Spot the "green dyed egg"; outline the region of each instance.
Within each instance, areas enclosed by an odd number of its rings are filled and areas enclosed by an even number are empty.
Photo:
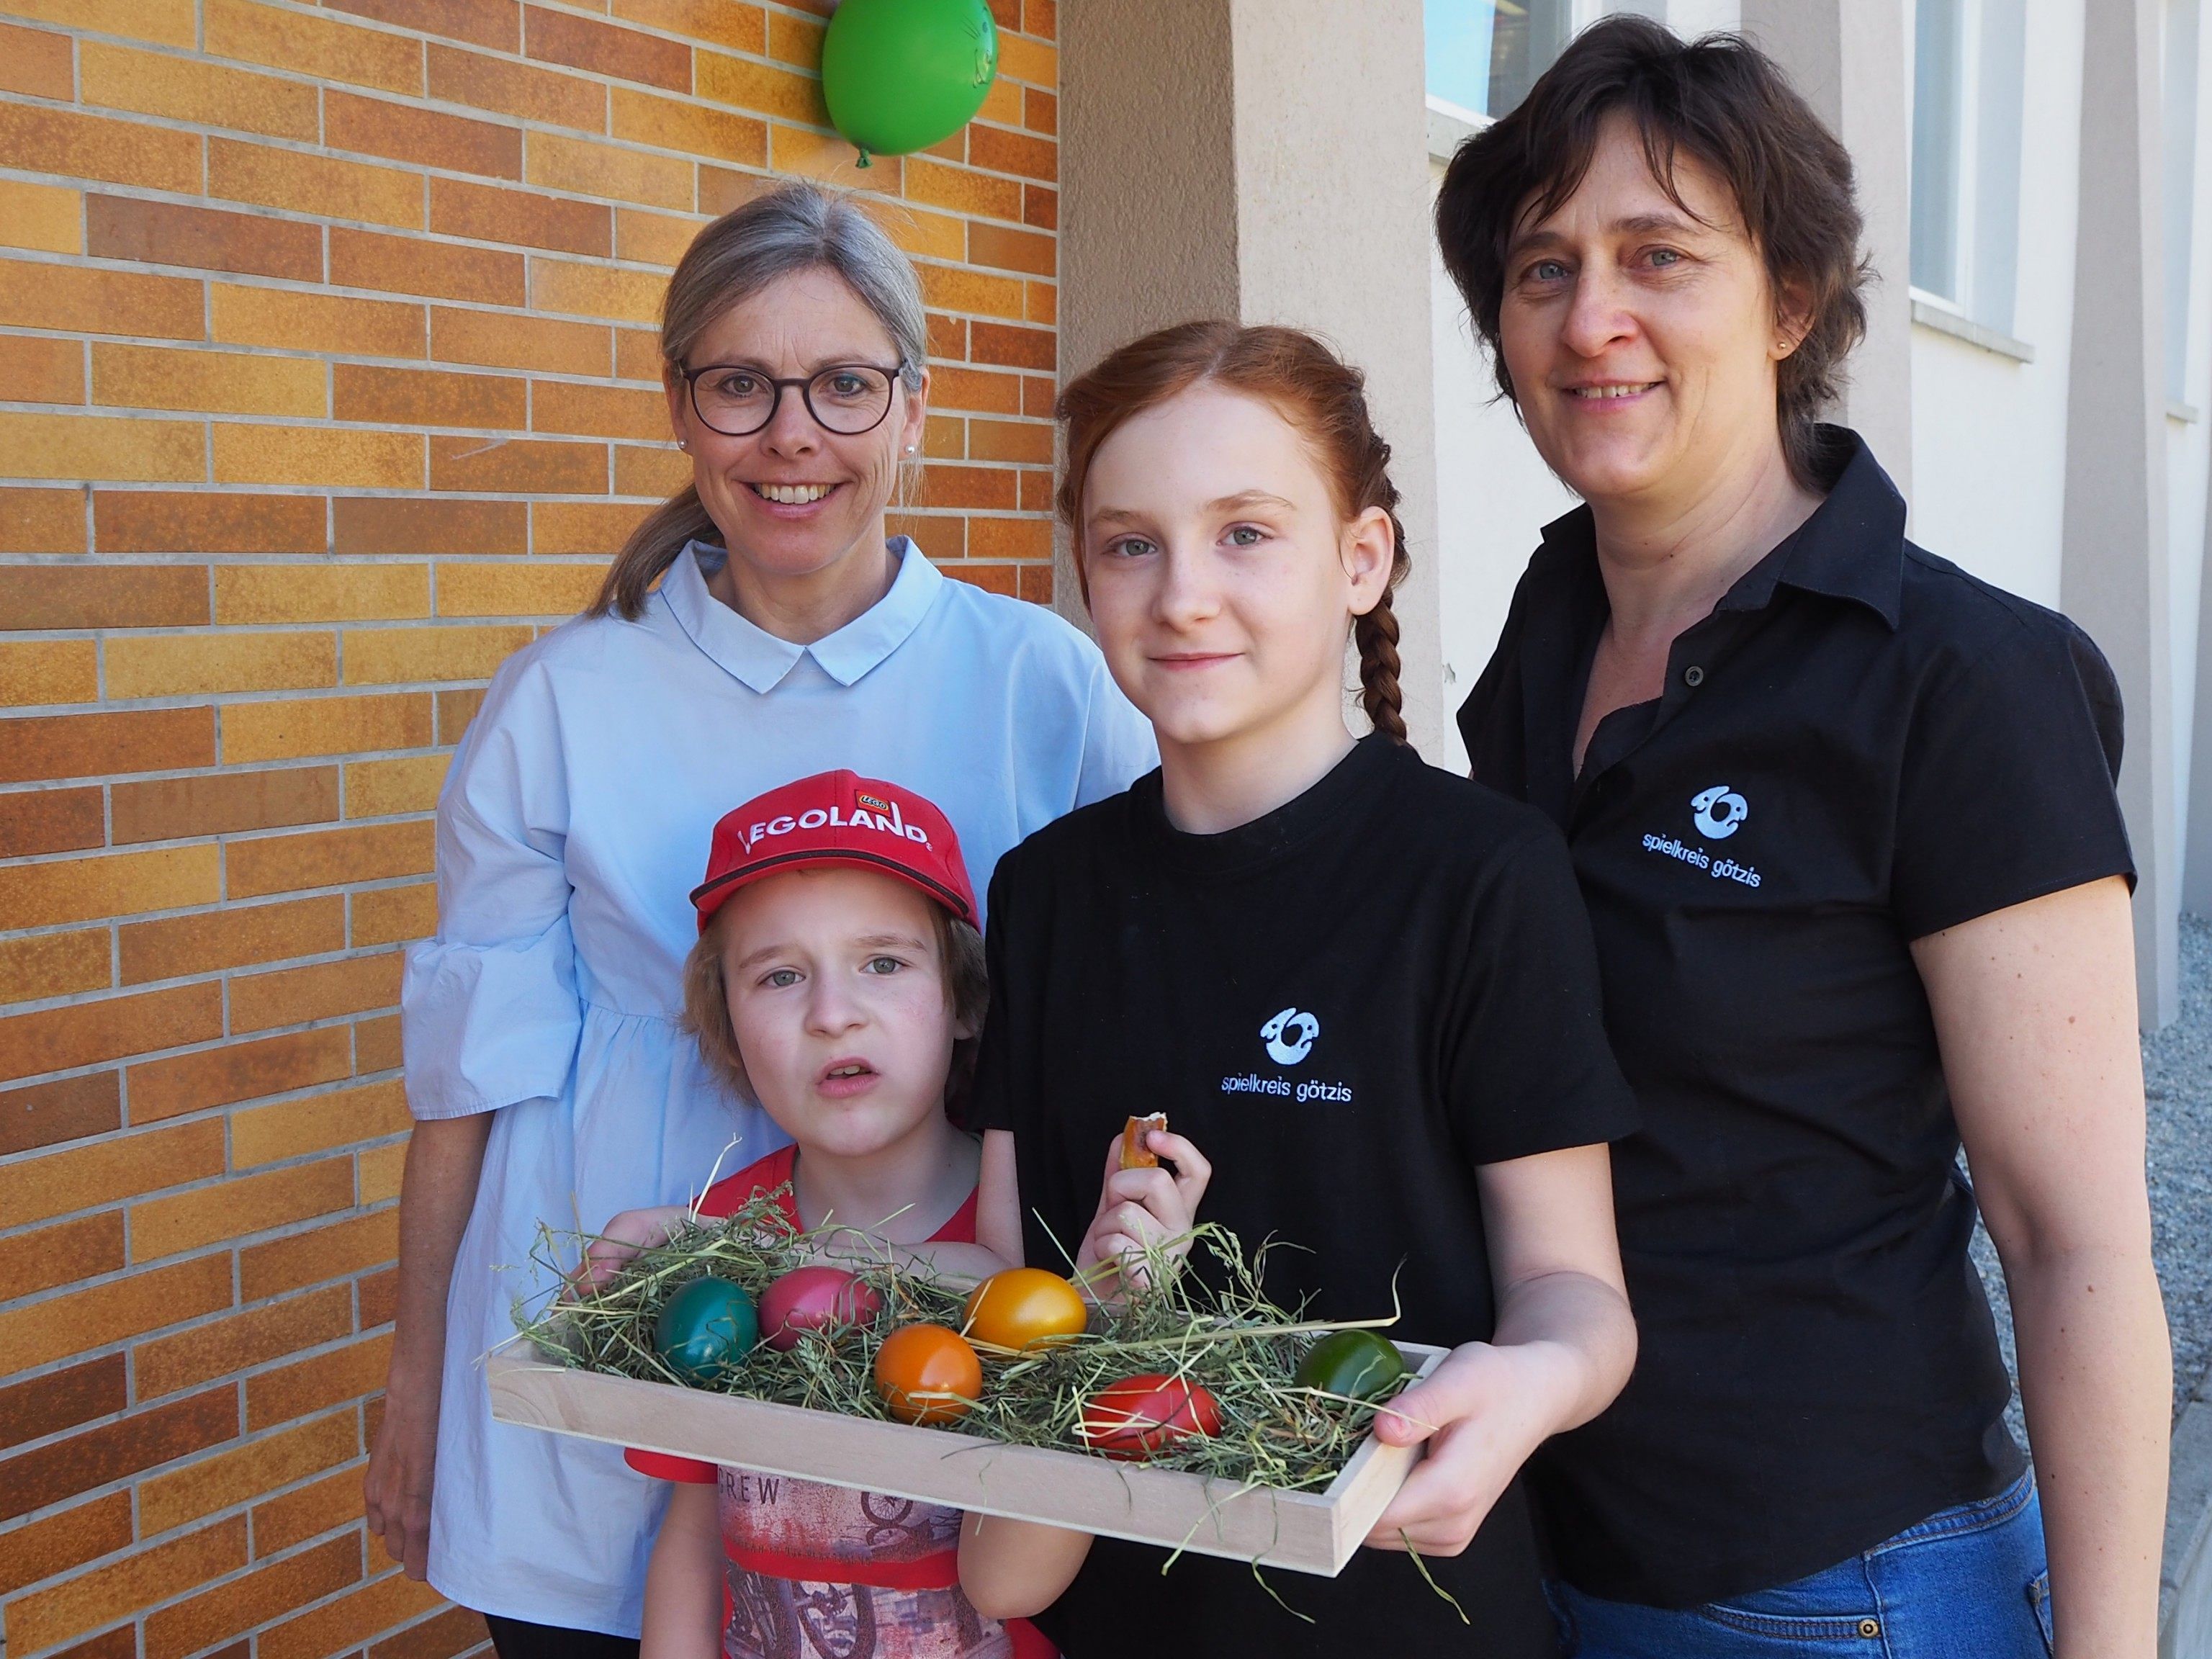
[[[1378,1398],[1395,1386],[1406,1374],[1407,1365],[1395,1346],[1373,1329],[1340,1330],[1327,1335],[1307,1353],[1296,1372],[1296,1383],[1333,1395],[1363,1400]]]
[[[684,1286],[666,1303],[655,1328],[655,1351],[673,1370],[694,1383],[711,1385],[723,1381],[738,1369],[758,1340],[758,1321],[755,1301],[744,1289],[726,1279],[706,1276]]]

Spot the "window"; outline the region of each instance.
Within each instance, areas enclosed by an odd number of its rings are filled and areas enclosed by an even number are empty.
[[[1918,0],[1915,9],[1910,270],[1911,284],[1921,295],[2002,333],[2012,330],[2018,252],[2022,100],[2025,76],[2025,0]]]
[[[1466,116],[1492,117],[1507,112],[1524,98],[1534,81],[1563,50],[1575,21],[1573,0],[1424,0],[1428,95]]]

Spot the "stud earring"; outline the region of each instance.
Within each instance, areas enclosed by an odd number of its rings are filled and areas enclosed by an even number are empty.
[[[681,452],[689,453],[689,444],[688,440],[679,440],[677,446]]]

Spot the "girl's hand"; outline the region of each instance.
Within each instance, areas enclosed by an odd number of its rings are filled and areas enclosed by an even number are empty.
[[[1534,1449],[1559,1426],[1557,1401],[1577,1387],[1582,1361],[1556,1343],[1530,1342],[1505,1346],[1473,1342],[1454,1350],[1428,1378],[1387,1403],[1376,1418],[1376,1437],[1390,1446],[1428,1444],[1427,1456],[1417,1465],[1364,1541],[1371,1547],[1401,1550],[1408,1544],[1424,1555],[1456,1556],[1467,1547],[1498,1498]]]
[[[1188,1253],[1189,1234],[1211,1176],[1211,1165],[1188,1139],[1166,1130],[1152,1129],[1145,1136],[1146,1147],[1175,1168],[1121,1169],[1121,1135],[1118,1133],[1109,1140],[1100,1205],[1077,1254],[1078,1275],[1097,1264],[1111,1263],[1126,1283],[1140,1287],[1147,1282],[1144,1262],[1147,1246],[1160,1249],[1176,1261]]]
[[[571,1282],[577,1291],[595,1290],[609,1282],[628,1261],[641,1250],[666,1243],[689,1213],[688,1206],[678,1205],[625,1211],[616,1215],[588,1245]]]

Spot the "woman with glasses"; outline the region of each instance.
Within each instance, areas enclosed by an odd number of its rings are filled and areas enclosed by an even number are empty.
[[[1047,610],[945,579],[908,538],[887,534],[886,507],[922,436],[928,384],[924,306],[914,269],[858,208],[811,186],[788,185],[705,228],[672,276],[661,330],[669,414],[693,482],[639,525],[587,613],[507,660],[456,754],[438,812],[439,933],[410,952],[403,997],[407,1088],[415,1119],[401,1201],[400,1285],[385,1413],[368,1477],[368,1522],[410,1573],[487,1616],[501,1656],[635,1655],[647,1554],[666,1487],[629,1471],[619,1451],[492,1422],[479,1357],[513,1334],[513,1308],[551,1291],[530,1268],[538,1225],[592,1232],[621,1209],[690,1200],[699,1170],[747,1165],[786,1141],[755,1103],[732,1097],[681,1035],[682,963],[697,931],[686,896],[715,820],[730,805],[830,765],[899,781],[945,807],[983,888],[1000,854],[1071,808],[1118,792],[1154,763],[1149,729],[1112,685],[1092,645]]]

